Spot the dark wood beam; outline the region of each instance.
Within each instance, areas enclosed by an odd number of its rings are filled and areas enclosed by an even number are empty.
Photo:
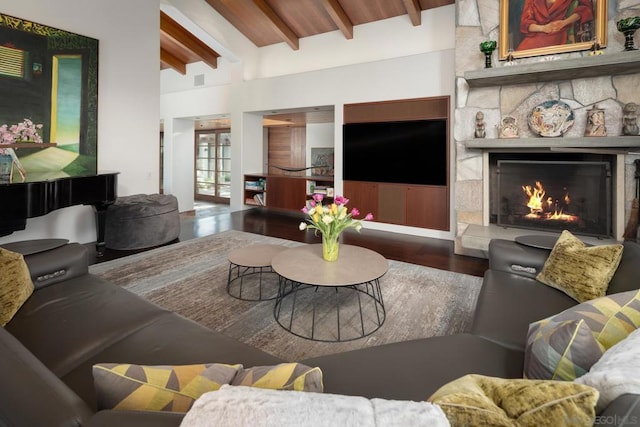
[[[285,42],[294,50],[299,50],[299,38],[271,7],[265,0],[253,0],[253,2],[265,16],[271,24],[273,29],[277,32],[284,42]]]
[[[161,48],[160,51],[160,61],[163,66],[174,69],[182,75],[186,75],[186,63],[173,55],[167,51]]]
[[[403,0],[404,5],[410,18],[413,25],[417,26],[421,25],[421,10],[420,5],[418,0]]]
[[[338,1],[339,0],[321,0],[321,3],[324,7],[326,11],[334,22],[342,32],[347,39],[353,39],[353,25],[346,13]]]
[[[217,68],[217,59],[220,55],[191,33],[163,12],[161,10],[161,15],[160,30],[191,53],[191,55],[195,56],[213,68]]]

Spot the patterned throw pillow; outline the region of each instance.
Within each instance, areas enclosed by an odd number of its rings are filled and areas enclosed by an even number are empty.
[[[322,373],[319,367],[312,368],[298,363],[283,363],[278,365],[268,366],[259,366],[240,370],[237,375],[230,384],[238,386],[248,386],[268,389],[291,390],[313,392],[323,392]]]
[[[612,401],[625,394],[640,394],[640,351],[640,329],[637,329],[626,338],[612,347],[593,365],[588,373],[578,379],[574,382],[591,386],[597,389],[600,395],[596,408],[599,412],[605,409]]]
[[[206,392],[218,390],[222,385],[230,383],[243,365],[209,364],[202,364],[178,366],[149,366],[126,364],[105,363],[93,366],[94,383],[96,391],[98,409],[143,410],[177,412],[186,413],[191,407],[196,399]]]
[[[584,302],[605,295],[609,284],[621,260],[624,245],[619,244],[588,246],[565,230],[561,234],[545,263],[541,272],[536,277],[538,281],[562,291],[579,302]]]
[[[17,253],[1,248],[0,249],[0,270],[2,273],[0,276],[0,325],[4,327],[13,317],[28,298],[30,297],[34,290],[34,286],[26,263],[22,254]]]
[[[640,326],[640,291],[636,290],[611,295],[586,302],[570,308],[558,314],[531,324],[529,328],[525,352],[524,371],[525,378],[538,379],[554,379],[571,381],[585,374],[604,353],[608,349],[625,338]]]
[[[446,384],[433,394],[427,401],[438,405],[444,411],[452,426],[507,426],[522,425],[542,427],[554,427],[560,425],[593,425],[595,418],[595,406],[598,399],[598,391],[592,387],[570,382],[520,379],[506,379],[470,374]]]

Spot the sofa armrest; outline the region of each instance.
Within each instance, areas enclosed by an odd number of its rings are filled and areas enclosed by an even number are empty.
[[[597,415],[595,425],[598,426],[637,426],[640,422],[640,395],[636,394],[625,394],[612,401],[602,413]]]
[[[528,331],[530,323],[549,317],[577,304],[575,300],[563,292],[541,283],[534,279],[521,275],[490,269],[485,272],[482,286],[479,294],[471,330],[472,333],[511,348],[524,349],[526,345]]]
[[[35,288],[38,289],[66,280],[84,275],[88,273],[88,261],[87,248],[80,244],[76,243],[71,243],[57,248],[24,256],[25,262],[27,263]]]
[[[0,327],[0,376],[2,383],[0,390],[0,426],[77,426],[81,425],[92,416],[92,412],[80,397],[76,394],[46,367],[8,331]]]
[[[490,269],[519,275],[535,279],[537,275],[542,269],[546,260],[550,254],[550,250],[536,248],[520,244],[512,241],[501,239],[492,239],[489,244],[489,259]]]

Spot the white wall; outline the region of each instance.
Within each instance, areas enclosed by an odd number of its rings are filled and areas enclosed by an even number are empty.
[[[354,37],[348,41],[339,30],[300,39],[299,50],[294,52],[285,42],[260,48],[254,76],[245,72],[245,79],[265,78],[347,65],[372,62],[392,58],[396,58],[455,47],[455,5],[450,5],[421,12],[421,26],[413,26],[408,15],[404,15],[371,23],[354,26]]]
[[[162,95],[162,115],[166,123],[176,117],[192,117],[196,115],[230,113],[232,130],[232,185],[231,208],[235,210],[244,209],[242,191],[242,176],[244,172],[251,173],[262,170],[262,123],[259,115],[254,113],[293,108],[334,105],[335,109],[334,137],[335,145],[335,180],[337,193],[342,192],[342,106],[347,103],[392,100],[447,95],[454,99],[454,49],[440,51],[303,73],[293,75],[247,81],[237,85],[213,87],[185,92]],[[370,224],[371,228],[442,238],[452,238],[451,233],[385,224]],[[192,179],[192,174],[181,173],[175,180]],[[247,115],[258,119],[247,122]],[[185,194],[178,199],[193,197]],[[226,97],[230,99],[229,103],[223,102]]]
[[[346,40],[339,32],[302,39],[299,52],[280,45],[260,49],[258,63],[248,73],[246,63],[236,67],[235,71],[244,73],[241,79],[235,73],[227,74],[228,84],[214,77],[216,70],[210,70],[211,76],[204,79],[215,83],[200,89],[192,88],[193,75],[189,72],[181,81],[172,70],[162,71],[172,75],[161,78],[163,83],[161,98],[161,115],[166,124],[170,120],[227,114],[231,117],[232,135],[232,185],[231,206],[233,210],[244,209],[242,190],[242,174],[263,171],[263,147],[261,114],[277,110],[333,105],[335,109],[334,127],[336,192],[342,192],[342,105],[349,103],[378,101],[449,95],[453,103],[455,90],[454,81],[455,6],[451,5],[422,12],[422,26],[415,27],[399,18],[358,26],[353,40]],[[369,224],[371,228],[442,238],[452,238],[452,233],[386,224]],[[174,176],[174,180],[192,179],[193,173]],[[255,69],[260,78],[247,79]],[[192,194],[178,195],[179,200],[188,199]],[[189,90],[176,91],[183,83]],[[175,184],[172,188],[186,188],[185,184]],[[167,160],[171,163],[176,163],[176,158]]]
[[[2,2],[2,12],[7,14],[98,39],[99,43],[98,170],[120,171],[118,189],[119,195],[157,192],[159,175],[158,159],[159,151],[159,0],[132,1],[128,0],[22,0]],[[0,243],[22,240],[55,237],[86,243],[96,240],[93,212],[90,207],[79,206],[62,209],[42,217],[28,220],[26,229],[1,238]]]

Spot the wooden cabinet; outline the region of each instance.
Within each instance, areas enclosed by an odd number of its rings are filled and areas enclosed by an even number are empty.
[[[300,210],[305,205],[306,197],[306,181],[303,179],[292,177],[270,175],[267,177],[268,193],[268,198],[267,207],[271,208],[291,210]]]
[[[374,216],[374,221],[378,220],[378,183],[351,181],[344,181],[344,197],[348,198],[350,201],[348,206],[352,208],[355,207],[361,212],[363,216],[371,212]]]
[[[407,187],[406,208],[406,225],[439,230],[449,231],[450,213],[448,188],[444,186],[420,186],[414,185]]]
[[[449,231],[450,214],[448,186],[411,185],[367,182],[344,181],[344,196],[350,199],[349,206],[358,208],[363,214],[370,212],[374,215],[374,221],[400,225],[404,225],[445,231]]]
[[[248,174],[244,176],[244,190],[245,204],[263,206],[270,208],[292,211],[300,211],[316,190],[325,194],[325,197],[332,198],[333,186],[333,178],[329,177],[311,176],[294,176],[259,174]],[[258,202],[262,197],[263,203]],[[262,186],[255,184],[262,183]]]

